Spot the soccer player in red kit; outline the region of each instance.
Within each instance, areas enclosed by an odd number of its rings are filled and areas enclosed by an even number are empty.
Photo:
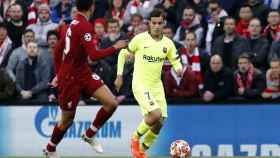
[[[88,57],[95,60],[111,55],[116,52],[116,50],[127,46],[127,41],[123,40],[118,41],[113,47],[101,50],[96,50],[93,40],[92,29],[92,25],[87,21],[93,12],[94,8],[94,4],[93,0],[76,0],[76,5],[78,12],[68,29],[65,38],[59,41],[58,45],[55,52],[55,64],[57,76],[52,83],[59,88],[59,104],[62,111],[62,116],[60,122],[55,126],[49,142],[44,152],[45,155],[50,158],[60,158],[56,151],[56,147],[62,139],[67,130],[72,124],[81,92],[90,98],[92,96],[101,102],[102,106],[96,115],[96,117],[91,126],[82,136],[82,140],[88,143],[97,152],[103,152],[101,145],[93,138],[97,132],[112,115],[116,109],[118,104],[124,99],[121,97],[115,97],[108,88],[97,75],[92,73],[88,64]]]

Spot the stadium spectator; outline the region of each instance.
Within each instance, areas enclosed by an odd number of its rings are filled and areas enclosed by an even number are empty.
[[[109,19],[111,20],[108,20],[108,37],[104,38],[101,42],[101,48],[106,48],[111,46],[115,44],[118,40],[122,39],[126,39],[127,37],[125,33],[120,30],[120,26],[118,20],[113,19]],[[106,61],[110,63],[111,65],[115,65],[117,62],[117,54],[115,54],[115,55],[107,57],[106,56]]]
[[[207,24],[204,25],[204,31],[203,38],[201,46],[203,48],[210,54],[211,54],[211,50],[214,42],[216,38],[220,36],[224,33],[223,26],[224,25],[223,23],[224,17],[219,17],[219,15],[218,11],[215,10],[210,13],[210,16],[208,20],[207,19]]]
[[[229,16],[236,16],[241,6],[245,4],[248,1],[246,0],[219,0],[219,3],[220,1],[222,7],[226,10]]]
[[[47,32],[51,30],[55,30],[58,26],[58,24],[53,23],[50,18],[50,9],[48,5],[47,4],[43,4],[39,6],[38,11],[38,18],[39,18],[36,24],[29,25],[28,28],[34,31],[36,35],[35,37],[37,41],[39,46],[45,48],[47,47]]]
[[[201,90],[203,89],[204,75],[208,66],[209,58],[208,54],[206,52],[199,49],[196,42],[196,37],[195,33],[191,32],[187,32],[189,33],[186,33],[186,37],[184,42],[184,46],[186,47],[181,47],[179,50],[179,51],[181,55],[182,63],[189,66],[191,71],[193,71],[195,75],[195,78],[198,83],[198,89]]]
[[[58,33],[56,31],[52,30],[47,33],[48,50],[46,52],[42,52],[42,53],[46,53],[46,55],[43,55],[49,58],[45,60],[48,62],[45,62],[49,65],[50,73],[50,81],[48,82],[51,82],[53,78],[55,78],[56,73],[55,75],[54,60],[54,50],[59,38]],[[55,101],[57,98],[57,93],[56,88],[52,87],[49,89],[48,96],[48,101],[51,102]]]
[[[133,36],[134,36],[140,33],[144,32],[149,31],[149,27],[147,23],[143,22],[141,23],[137,26],[136,27],[134,30],[134,32]]]
[[[264,37],[267,38],[270,44],[274,41],[276,41],[280,39],[280,14],[278,10],[274,10],[270,11],[267,18],[268,24],[265,28],[263,34]]]
[[[0,23],[0,67],[4,67],[5,68],[7,64],[12,51],[12,42],[9,37],[8,35],[7,28],[5,24],[6,23]]]
[[[261,23],[265,26],[267,23],[266,18],[268,14],[270,9],[267,5],[263,4],[263,0],[248,0],[248,4],[251,6],[254,16],[255,17],[259,17],[261,21]]]
[[[58,29],[57,27],[57,31],[59,35],[59,37],[64,37],[66,34],[67,30],[69,26],[69,24],[67,23],[64,22],[66,21],[61,21],[59,24]],[[77,12],[77,8],[75,7],[73,7],[71,11],[71,18],[73,19],[75,16]]]
[[[280,97],[280,63],[279,59],[273,58],[270,62],[270,69],[267,71],[266,76],[266,88],[262,94],[262,97],[266,99],[275,99]]]
[[[21,36],[22,38],[22,33],[23,33],[26,27],[26,23],[23,18],[23,11],[21,5],[14,3],[15,4],[12,4],[10,9],[11,14],[10,17],[11,17],[10,21],[7,22],[8,35],[12,41],[13,43],[13,49],[18,47],[21,46],[22,42]]]
[[[109,1],[107,0],[95,0],[94,3],[95,1],[94,5],[93,16],[92,16],[90,21],[93,21],[98,18],[104,18],[105,15],[107,10],[109,9]]]
[[[261,23],[259,19],[255,18],[250,21],[250,22],[248,30],[249,32],[248,42],[250,47],[250,51],[252,54],[252,62],[254,66],[264,72],[268,68],[267,59],[269,52],[269,45],[268,40],[261,36]]]
[[[136,14],[138,13],[134,14],[133,14],[131,18],[131,21],[127,26],[126,30],[128,37],[132,38],[133,34],[134,36],[134,31],[136,27],[140,25],[142,22],[143,24],[143,18],[141,14]]]
[[[124,0],[112,0],[112,4],[110,6],[109,11],[108,9],[105,15],[106,19],[115,19],[119,21],[121,28],[123,25],[123,18],[125,10],[125,4]]]
[[[203,29],[200,23],[200,19],[197,15],[196,17],[196,13],[194,9],[190,7],[186,7],[184,10],[182,17],[184,17],[183,18],[180,25],[177,29],[175,36],[174,35],[174,40],[183,44],[184,42],[185,36],[186,38],[186,33],[192,31],[190,32],[195,32],[197,38],[196,38],[198,46],[200,46],[202,38],[203,33]]]
[[[60,23],[65,22],[63,23],[69,24],[72,20],[71,12],[72,8],[72,0],[61,0],[61,2],[59,2],[56,6],[51,9],[51,18],[52,22],[56,23]]]
[[[38,15],[38,9],[40,5],[46,3],[46,0],[33,0],[32,4],[28,7],[28,25],[35,24],[37,23]]]
[[[51,30],[47,33],[47,37],[48,49],[44,51],[41,51],[41,52],[40,56],[44,56],[44,60],[46,60],[48,65],[49,65],[51,74],[51,79],[55,77],[54,59],[54,50],[58,41],[59,37],[57,32],[53,30]]]
[[[280,40],[276,41],[274,41],[271,46],[268,57],[268,63],[270,63],[270,62],[273,58],[280,59]]]
[[[254,99],[260,97],[265,87],[265,78],[261,71],[253,66],[253,65],[250,60],[250,55],[245,53],[240,55],[238,61],[238,68],[235,72],[234,74],[235,80],[235,85],[234,90],[236,95],[239,96],[249,99]]]
[[[17,48],[13,50],[9,59],[8,64],[6,68],[10,71],[11,71],[14,76],[16,72],[16,68],[19,63],[27,57],[26,49],[27,47],[27,43],[28,43],[35,40],[35,34],[32,30],[28,29],[23,32],[22,39],[23,43],[22,46]]]
[[[218,17],[221,18],[228,16],[228,14],[223,8],[221,5],[222,4],[218,1],[220,0],[209,0],[208,3],[208,8],[207,6],[208,13],[213,14],[211,13],[216,12],[218,13]]]
[[[15,83],[12,78],[6,70],[7,69],[1,68],[0,69],[0,101],[3,102],[1,101],[11,100],[15,98],[16,94],[16,88]]]
[[[210,62],[210,70],[206,72],[205,78],[206,78],[204,85],[204,90],[202,98],[204,102],[209,102],[214,100],[225,99],[230,96],[233,93],[234,79],[233,73],[228,69],[223,66],[223,62],[221,56],[217,55],[215,55],[211,57]]]
[[[184,65],[183,72],[183,76],[179,78],[173,68],[165,72],[164,75],[164,82],[165,92],[167,96],[172,97],[191,97],[198,96],[198,87],[199,85],[195,74],[188,65]]]
[[[3,0],[1,1],[0,2],[0,20],[2,23],[5,19],[6,20],[8,21],[9,13],[9,9],[11,6],[11,5],[16,3],[17,4],[21,5],[21,6],[23,10],[24,17],[24,21],[28,20],[27,19],[27,9],[28,5],[25,0]]]
[[[95,20],[93,25],[94,29],[95,37],[96,41],[95,42],[98,47],[99,45],[101,40],[105,39],[107,36],[107,24],[106,20],[102,18],[99,18]]]
[[[222,58],[224,66],[233,70],[234,70],[237,62],[237,60],[240,54],[244,52],[249,52],[250,49],[247,40],[244,38],[239,36],[235,31],[236,27],[236,23],[235,19],[231,17],[227,17],[225,20],[224,29],[225,33],[216,39],[212,48],[212,54],[219,54]]]
[[[176,16],[178,15],[176,14],[181,15],[180,12],[181,14],[183,10],[183,8],[181,12],[180,11],[178,8],[178,6],[181,6],[177,4],[180,2],[187,2],[185,1],[168,0],[163,0],[160,6],[164,9],[166,15],[166,19],[167,23],[173,26],[173,27],[177,27],[180,21],[179,17],[181,16]]]
[[[103,48],[107,48],[112,46],[119,40],[127,39],[127,37],[125,33],[123,32],[121,32],[120,27],[118,20],[113,19],[109,19],[111,20],[108,20],[108,37],[102,40],[100,45],[101,49]],[[110,65],[112,69],[113,76],[114,77],[110,79],[112,80],[111,81],[109,85],[108,83],[109,87],[113,87],[113,78],[115,78],[116,74],[115,74],[117,67],[118,53],[116,53],[112,55],[105,58],[104,60]]]
[[[174,36],[174,32],[175,34],[173,27],[170,25],[168,24],[164,26],[163,30],[163,34],[169,38],[173,41],[177,49],[178,49],[182,47],[184,46],[182,44],[178,42],[173,40]]]
[[[249,35],[248,27],[251,19],[253,18],[253,13],[251,7],[249,5],[245,5],[241,7],[239,11],[239,19],[240,19],[237,24],[236,28],[236,32],[240,35],[244,37],[248,37]]]
[[[150,16],[149,15],[156,5],[160,3],[160,0],[132,0],[128,2],[124,15],[124,24],[128,25],[132,18],[132,14],[133,15],[137,13],[141,14],[144,19],[146,19]]]
[[[38,58],[39,52],[38,46],[37,43],[33,42],[29,42],[27,45],[27,55],[28,57],[21,61],[17,67],[16,70],[16,86],[17,90],[20,94],[22,99],[26,100],[30,99],[40,101],[47,101],[48,97],[47,95],[48,83],[50,80],[50,70],[45,60],[39,60],[43,58]]]

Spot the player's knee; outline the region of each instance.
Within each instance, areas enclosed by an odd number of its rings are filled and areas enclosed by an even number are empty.
[[[66,119],[62,121],[60,121],[59,126],[60,129],[63,130],[63,131],[68,129],[73,123],[73,118],[68,118],[70,119]]]
[[[111,112],[115,111],[118,105],[117,101],[115,100],[110,100],[112,101],[108,101],[104,106],[104,107],[107,111],[111,111]]]
[[[159,110],[154,110],[156,111],[152,111],[151,114],[153,118],[153,119],[155,122],[159,122],[162,117],[162,112]]]

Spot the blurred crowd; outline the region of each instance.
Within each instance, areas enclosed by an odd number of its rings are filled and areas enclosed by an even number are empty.
[[[279,8],[280,0],[95,0],[95,10],[91,19],[94,42],[98,50],[112,46],[120,39],[130,39],[142,32],[148,31],[149,27],[148,17],[151,11],[156,8],[165,12],[166,22],[162,32],[173,41],[180,55],[184,70],[184,75],[179,78],[166,60],[162,72],[162,78],[167,96],[174,98],[189,98],[198,97],[206,102],[233,97],[248,99],[262,98],[267,99],[275,99],[280,97],[280,16]],[[53,57],[54,48],[59,39],[63,37],[69,25],[77,12],[73,0],[0,0],[0,101],[13,100],[27,100],[45,102],[52,102],[57,100],[57,90],[51,87],[50,83],[55,76]],[[133,71],[133,59],[127,61],[124,72],[124,86],[117,93],[114,83],[116,76],[118,53],[98,61],[89,61],[93,71],[98,74],[113,92],[117,95],[122,95],[132,99],[131,83]]]

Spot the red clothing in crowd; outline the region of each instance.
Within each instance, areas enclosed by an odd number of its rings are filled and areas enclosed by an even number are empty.
[[[171,71],[166,71],[164,75],[164,82],[166,93],[167,96],[176,97],[185,97],[198,96],[198,83],[196,79],[195,74],[190,68],[184,68],[184,74],[182,78],[179,78],[173,69],[169,70]]]
[[[236,27],[236,32],[240,35],[244,37],[249,37],[250,33],[249,35],[248,27],[250,22],[250,20],[243,20],[241,19],[238,23]]]

